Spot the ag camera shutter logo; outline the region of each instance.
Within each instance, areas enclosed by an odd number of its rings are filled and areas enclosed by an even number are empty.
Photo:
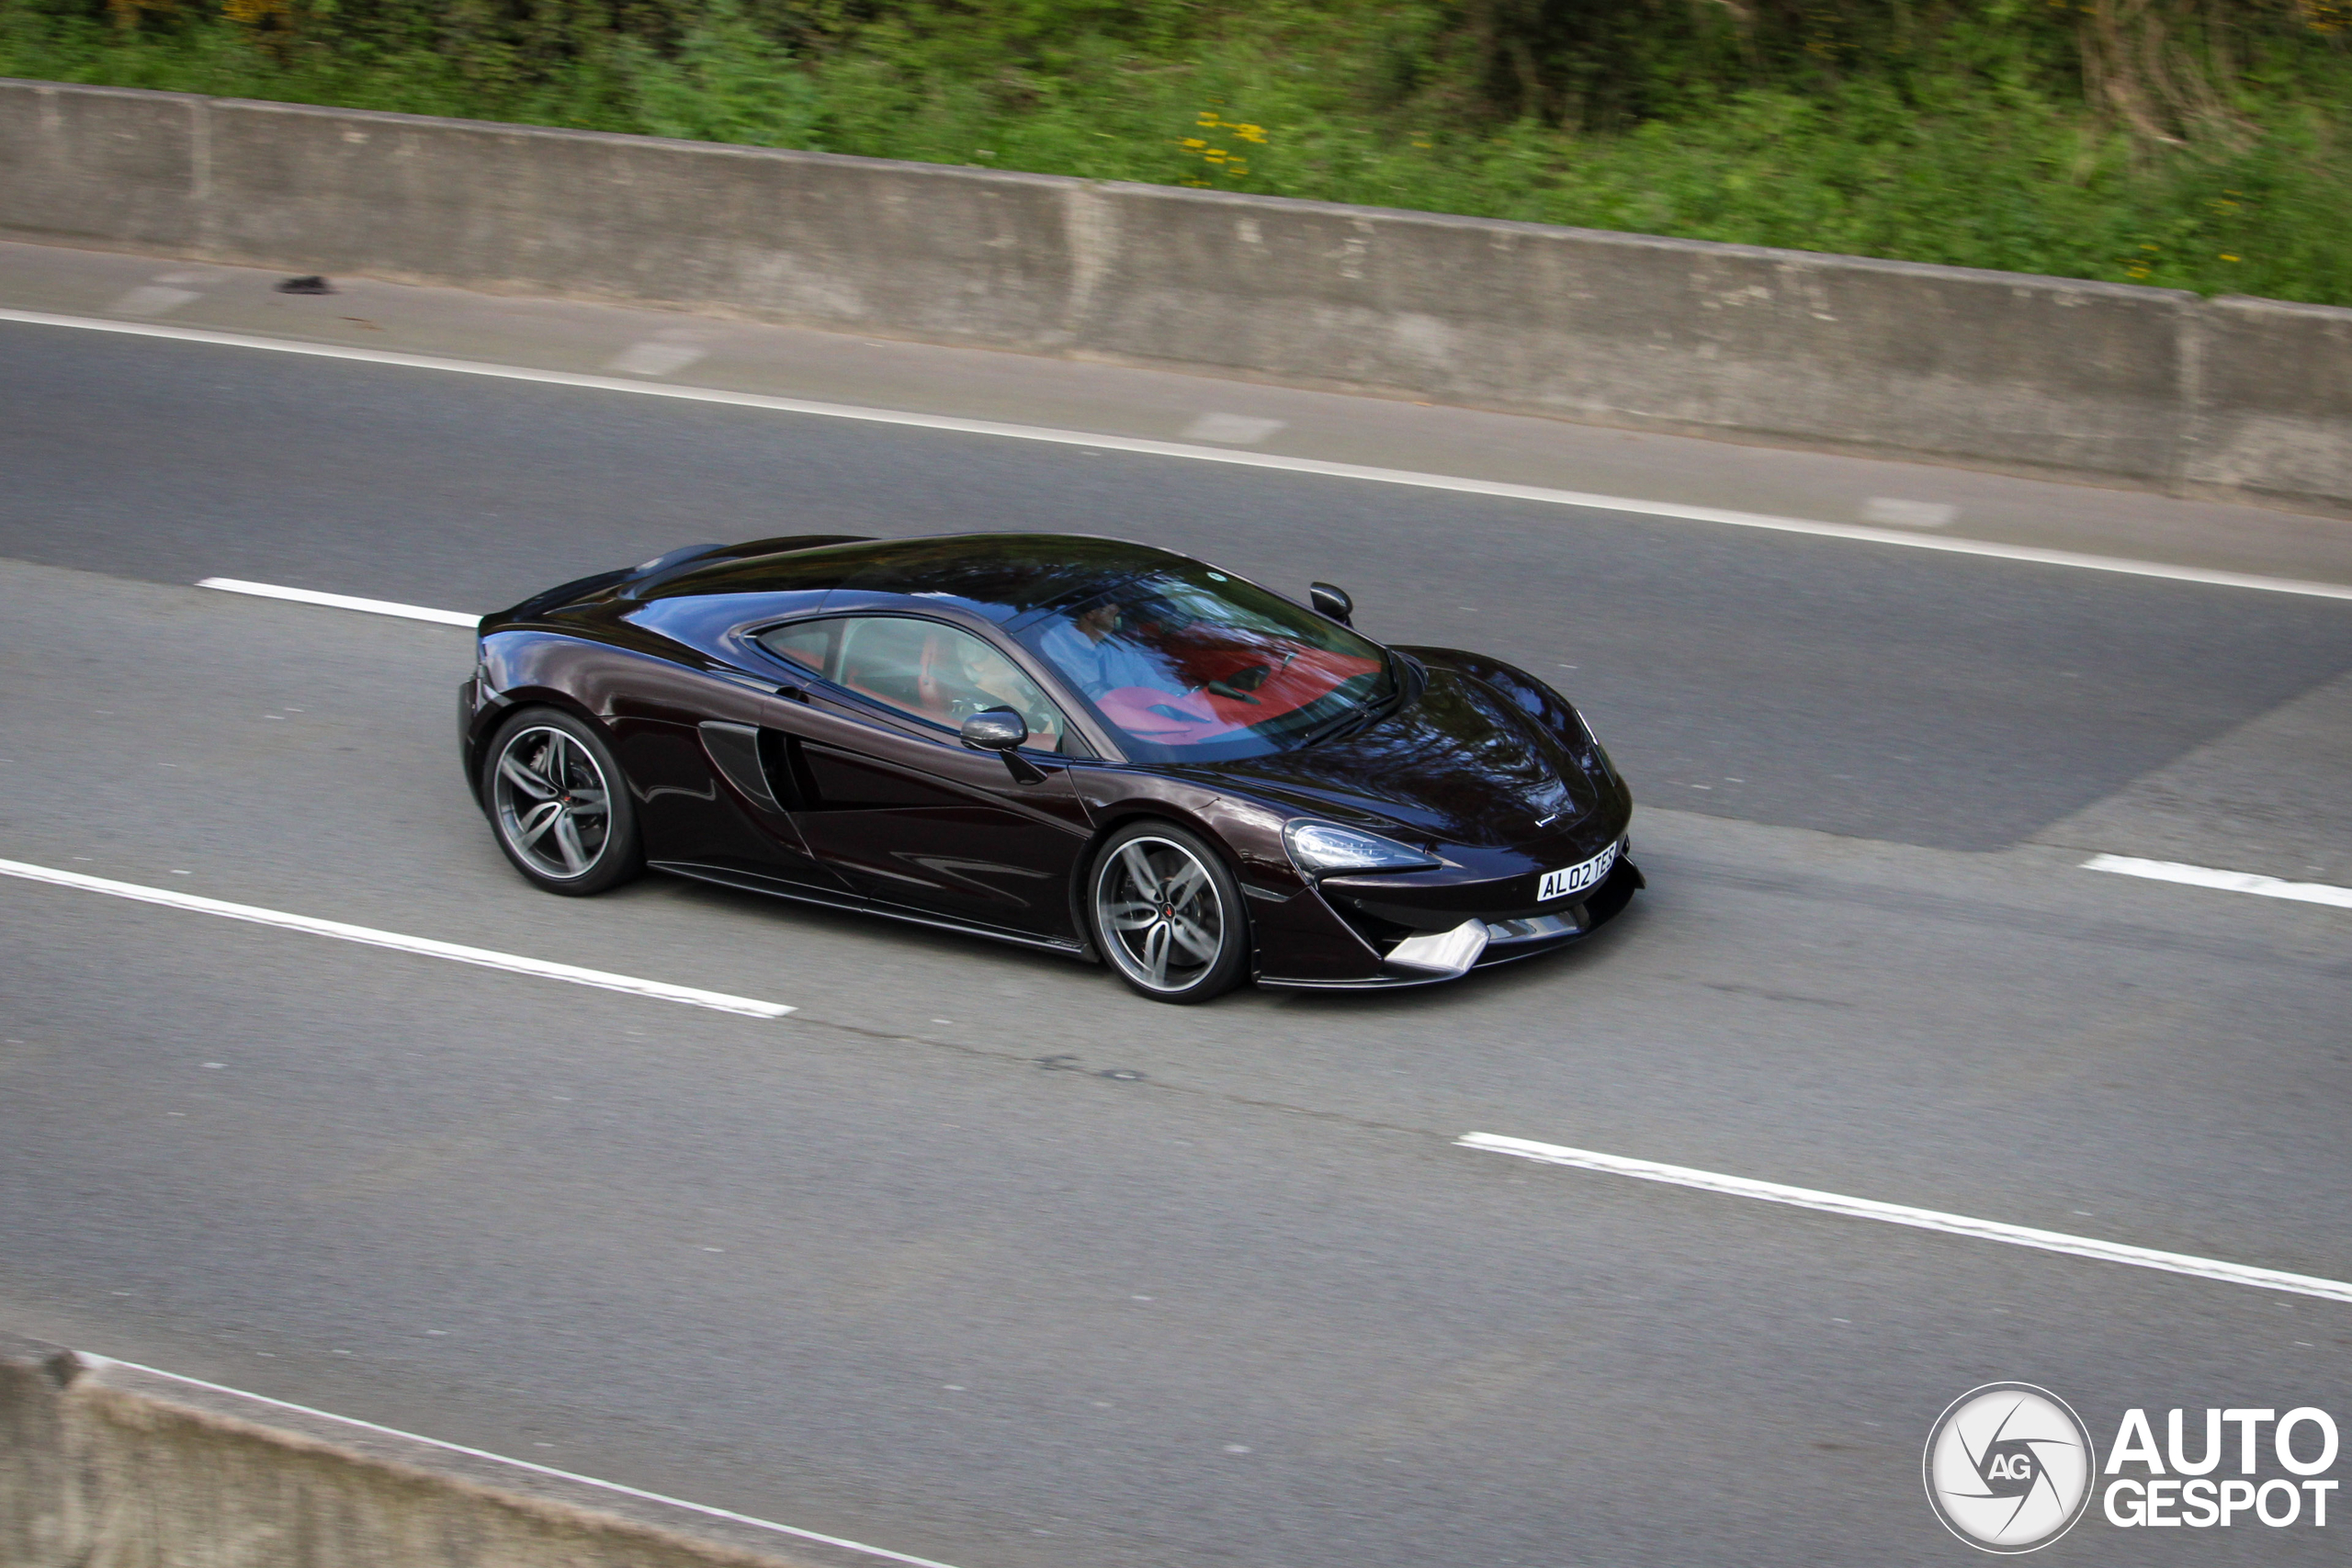
[[[2094,1486],[2096,1458],[2087,1427],[2061,1398],[2035,1385],[2006,1382],[1974,1388],[1949,1405],[1931,1429],[1922,1463],[1930,1505],[1942,1523],[1966,1543],[1989,1552],[2013,1555],[2036,1551],[2064,1535],[2084,1514]]]

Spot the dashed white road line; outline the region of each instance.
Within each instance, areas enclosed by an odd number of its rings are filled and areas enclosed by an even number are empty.
[[[2315,883],[2294,882],[2267,875],[2101,853],[2083,862],[2080,868],[2219,890],[2352,908],[2352,887]]]
[[[1864,523],[1923,528],[1939,528],[1949,526],[1959,516],[1959,508],[1952,504],[1888,497],[1870,497],[1860,509],[1860,518]]]
[[[605,368],[635,376],[659,377],[673,374],[705,357],[707,350],[692,343],[649,341],[633,344],[617,353],[607,363]]]
[[[1532,1160],[1949,1234],[2333,1301],[2352,1303],[2352,1283],[1891,1203],[1582,1149],[1482,1133],[1471,1133],[1456,1140],[1457,1145]]]
[[[164,314],[199,298],[198,291],[158,285],[136,287],[118,299],[110,308],[126,315],[147,316]]]
[[[293,602],[475,628],[481,619],[481,615],[354,596],[210,576],[197,582],[198,587]]]
[[[879,423],[1045,443],[1668,519],[1765,530],[2186,582],[2352,601],[2352,585],[2182,566],[1871,526],[1757,513],[1460,477],[1370,467],[1239,449],[841,404],[802,399],[261,336],[161,323],[102,319],[0,308],[0,321],[136,335]]]
[[[78,1351],[75,1358],[97,1370],[111,1366],[220,1394],[505,1466],[521,1471],[688,1511],[723,1520],[919,1568],[953,1568],[939,1562],[622,1484],[447,1441],[143,1365]]]
[[[1217,412],[1201,414],[1181,434],[1185,442],[1204,441],[1238,445],[1252,445],[1264,441],[1287,426],[1283,420]]]
[[[0,875],[17,878],[489,968],[763,1019],[780,1018],[797,1010],[791,1006],[311,917],[226,901],[8,860],[0,860]]]

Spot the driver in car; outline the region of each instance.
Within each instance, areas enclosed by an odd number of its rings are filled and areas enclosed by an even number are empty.
[[[1117,689],[1141,687],[1180,697],[1188,694],[1182,686],[1172,683],[1165,667],[1137,644],[1118,634],[1123,613],[1118,604],[1106,599],[1044,634],[1041,649],[1086,696],[1097,699]]]

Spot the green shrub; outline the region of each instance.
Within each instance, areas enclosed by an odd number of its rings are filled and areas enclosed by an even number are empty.
[[[673,54],[665,54],[637,37],[618,37],[609,47],[635,128],[654,135],[744,144],[815,149],[824,114],[823,96],[813,79],[794,68],[789,51],[750,23],[733,0],[711,0],[706,15],[685,32]]]
[[[2345,0],[0,0],[0,73],[1204,186],[2352,305],[2352,160],[2345,118],[2352,89]]]

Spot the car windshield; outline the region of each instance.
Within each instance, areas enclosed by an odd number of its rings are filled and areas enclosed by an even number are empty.
[[[1170,563],[1057,604],[1016,625],[1015,637],[1059,674],[1139,761],[1227,761],[1308,744],[1351,715],[1377,710],[1394,694],[1393,674],[1383,649],[1350,630],[1245,581],[1202,565]]]

